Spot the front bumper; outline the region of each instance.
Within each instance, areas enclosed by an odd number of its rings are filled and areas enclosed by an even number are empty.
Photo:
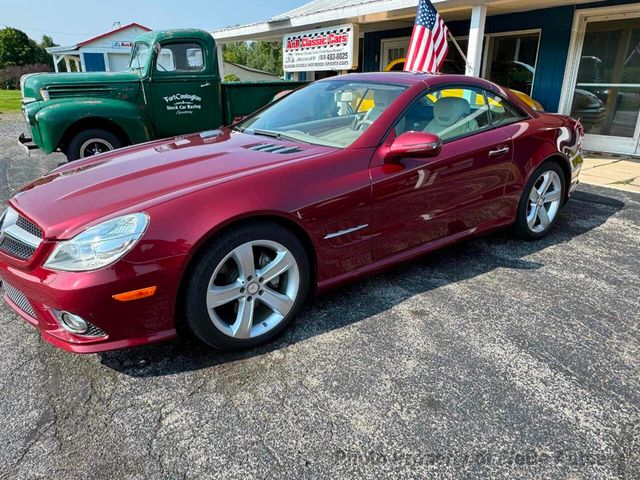
[[[30,156],[31,151],[40,148],[35,143],[31,137],[27,137],[24,133],[21,133],[18,139],[19,145],[24,149],[28,156],[29,154]]]
[[[44,340],[60,348],[77,353],[95,353],[167,340],[176,336],[175,323],[175,303],[181,270],[185,257],[179,256],[142,264],[133,264],[123,260],[110,267],[91,272],[53,272],[39,267],[28,269],[12,265],[10,258],[6,259],[0,253],[0,280],[5,283],[2,293],[7,304],[24,319],[39,330]],[[61,327],[54,310],[70,312],[83,318],[105,335],[89,336],[73,334]],[[153,285],[157,286],[156,294],[150,297],[128,302],[120,302],[111,297],[116,294]]]

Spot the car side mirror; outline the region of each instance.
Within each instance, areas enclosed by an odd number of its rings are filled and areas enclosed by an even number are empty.
[[[397,159],[398,158],[406,157],[421,158],[434,157],[440,154],[442,143],[441,138],[437,135],[425,132],[410,131],[404,133],[397,137],[391,146],[389,152],[390,157]]]

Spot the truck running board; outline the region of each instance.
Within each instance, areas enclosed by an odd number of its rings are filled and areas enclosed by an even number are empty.
[[[20,134],[20,135],[18,140],[20,145],[23,147],[27,154],[28,155],[30,155],[31,150],[34,150],[40,148],[32,141],[34,140],[30,137],[26,137],[24,133]]]

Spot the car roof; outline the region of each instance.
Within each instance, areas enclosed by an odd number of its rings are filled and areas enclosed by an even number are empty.
[[[326,78],[318,81],[344,80],[393,84],[413,86],[412,85],[425,83],[430,86],[434,86],[448,83],[473,85],[478,87],[495,91],[501,89],[493,83],[480,78],[456,74],[432,74],[421,72],[407,72],[392,71],[388,72],[378,72],[354,73]]]

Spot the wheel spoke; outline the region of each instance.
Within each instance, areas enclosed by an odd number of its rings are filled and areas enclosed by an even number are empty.
[[[223,286],[217,286],[215,285],[210,287],[207,292],[207,296],[206,300],[208,309],[215,308],[236,300],[242,296],[241,289],[242,285],[239,281],[232,284]]]
[[[238,313],[235,322],[231,327],[234,337],[239,338],[250,338],[253,324],[254,304],[255,302],[242,299],[239,303]]]
[[[256,276],[262,279],[261,283],[268,283],[284,273],[295,265],[295,260],[292,254],[288,251],[277,252],[275,259],[256,272]]]
[[[233,257],[238,266],[241,280],[246,280],[250,277],[255,277],[255,263],[252,245],[249,242],[236,248],[233,252]]]
[[[558,201],[561,199],[561,191],[559,190],[554,190],[550,192],[548,192],[544,195],[543,200],[545,204],[548,203]]]
[[[538,199],[540,195],[537,189],[535,187],[531,189],[531,192],[529,198],[530,201],[535,203]]]
[[[538,211],[539,209],[537,204],[532,204],[531,206],[531,210],[528,216],[527,217],[527,222],[530,229],[533,229],[537,218],[538,216]]]
[[[540,225],[541,223],[542,228],[546,229],[549,225],[550,224],[550,220],[547,211],[543,206],[538,209],[537,215],[540,220]]]
[[[283,294],[277,292],[265,286],[262,296],[258,297],[261,302],[262,302],[270,308],[275,312],[283,316],[287,315],[291,309],[293,305],[293,300],[287,296]]]
[[[544,195],[547,191],[552,182],[551,172],[547,171],[542,175],[543,181],[538,191],[539,195]]]

